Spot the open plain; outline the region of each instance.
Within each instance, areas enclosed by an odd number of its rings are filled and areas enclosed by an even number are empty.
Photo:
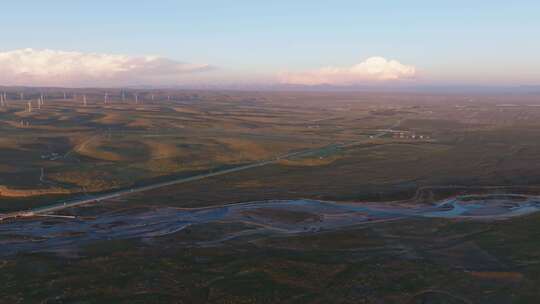
[[[206,303],[521,303],[539,298],[537,287],[540,282],[540,241],[538,232],[540,197],[540,96],[536,94],[481,94],[270,92],[6,88],[8,104],[0,108],[0,276],[0,303]]]

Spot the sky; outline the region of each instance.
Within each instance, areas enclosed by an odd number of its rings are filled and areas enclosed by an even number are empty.
[[[64,0],[38,1],[27,0],[3,2],[0,23],[0,85],[116,86],[137,85],[191,85],[226,86],[319,85],[347,86],[364,85],[470,85],[503,86],[540,84],[540,1],[430,0],[330,1],[316,0],[230,1],[110,0]]]

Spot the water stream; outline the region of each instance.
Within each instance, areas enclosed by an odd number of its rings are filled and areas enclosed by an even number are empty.
[[[250,230],[232,232],[221,239],[226,240],[251,233],[266,233],[289,234],[314,233],[322,230],[339,229],[361,224],[374,224],[384,221],[415,217],[436,218],[458,218],[472,220],[495,220],[521,216],[540,211],[540,197],[523,195],[473,195],[450,198],[433,205],[408,205],[391,203],[348,203],[308,200],[264,201],[195,209],[184,209],[168,207],[118,211],[89,219],[58,219],[40,218],[0,223],[0,255],[10,255],[23,252],[57,252],[100,240],[141,238],[150,239],[176,233],[192,225],[203,225],[213,223],[244,223]]]

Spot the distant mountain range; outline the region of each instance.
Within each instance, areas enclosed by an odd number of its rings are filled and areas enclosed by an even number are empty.
[[[485,86],[463,85],[366,85],[362,86],[358,85],[354,86],[316,85],[311,86],[307,85],[272,84],[273,85],[250,85],[242,84],[240,85],[178,85],[174,86],[168,85],[159,86],[153,85],[134,85],[119,87],[102,88],[94,87],[88,87],[83,89],[116,89],[139,90],[207,90],[218,91],[222,90],[241,91],[268,91],[319,92],[389,92],[432,93],[457,93],[500,94],[540,94],[540,85],[502,86]],[[41,86],[4,86],[0,85],[0,91],[5,90],[22,89],[31,91],[36,90],[49,89],[53,90],[64,89],[69,91],[84,88],[39,87]]]

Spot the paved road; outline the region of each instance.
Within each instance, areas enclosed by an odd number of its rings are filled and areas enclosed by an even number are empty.
[[[293,157],[311,154],[328,148],[330,146],[326,146],[321,148],[305,150],[290,153],[268,160],[253,163],[228,169],[221,170],[204,174],[201,174],[185,178],[181,178],[169,181],[156,183],[151,185],[136,187],[104,194],[96,195],[90,195],[72,200],[58,203],[44,207],[40,207],[26,211],[15,212],[6,214],[0,214],[0,221],[11,218],[29,217],[46,214],[62,210],[67,208],[74,207],[97,202],[116,198],[132,194],[156,189],[168,186],[176,185],[208,178],[256,168],[279,162],[281,160]],[[330,145],[336,147],[346,146],[344,144]]]
[[[331,148],[344,148],[364,142],[363,140],[352,142],[342,143],[311,149],[294,152],[282,155],[272,159],[261,161],[241,166],[193,176],[185,178],[181,178],[169,181],[156,183],[151,185],[143,186],[96,195],[89,195],[71,200],[52,204],[48,206],[40,207],[25,211],[14,212],[5,214],[0,214],[0,221],[13,218],[30,217],[47,214],[69,208],[121,197],[132,194],[156,189],[169,186],[181,184],[204,179],[206,178],[228,174],[260,167],[276,163],[284,159],[316,153]],[[401,120],[386,130],[373,136],[376,138],[383,136],[390,130],[400,125]],[[82,143],[85,144],[95,138],[95,136]]]

